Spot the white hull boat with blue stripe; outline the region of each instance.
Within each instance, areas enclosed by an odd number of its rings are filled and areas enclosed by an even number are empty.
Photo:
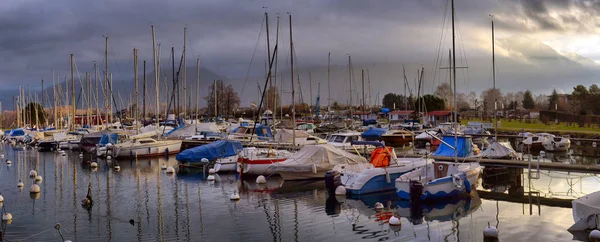
[[[427,163],[432,161],[425,158],[398,158],[392,160],[390,165],[386,167],[375,167],[371,164],[358,164],[350,167],[347,165],[339,165],[332,169],[340,172],[341,183],[345,186],[348,194],[353,195],[359,195],[379,192],[394,191],[395,187],[394,181],[402,175],[408,172],[424,166]]]
[[[474,188],[478,180],[481,168],[478,162],[466,163],[442,162],[435,162],[402,175],[395,180],[396,192],[400,198],[410,200],[410,198],[424,200],[436,200],[469,194],[471,193],[471,189]]]

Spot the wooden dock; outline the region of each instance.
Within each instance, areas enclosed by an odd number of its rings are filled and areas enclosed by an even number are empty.
[[[485,199],[503,201],[519,203],[526,204],[539,205],[568,208],[572,208],[572,200],[574,199],[554,198],[540,197],[529,195],[517,196],[504,193],[491,192],[487,191],[477,190],[479,197]]]
[[[539,162],[539,168],[542,170],[547,170],[564,171],[584,173],[596,173],[600,174],[600,166],[591,165],[569,164],[563,163],[543,162]],[[471,158],[458,158],[459,162],[479,162],[482,166],[499,167],[529,168],[529,162],[525,160],[509,160],[493,159]],[[431,158],[441,161],[454,161],[454,157],[438,156],[432,156]],[[422,157],[422,155],[406,154],[398,154],[397,157],[408,157],[415,158]],[[531,165],[532,169],[536,169],[538,164],[536,160],[532,160]]]

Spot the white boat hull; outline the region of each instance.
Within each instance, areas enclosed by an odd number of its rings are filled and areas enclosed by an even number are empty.
[[[395,183],[398,196],[403,199],[411,199],[410,188],[410,181],[413,180],[420,181],[423,185],[423,190],[420,196],[421,200],[440,200],[445,198],[458,196],[462,194],[470,193],[471,190],[475,185],[481,171],[481,167],[477,164],[467,171],[461,172],[452,172],[448,171],[448,173],[454,173],[453,175],[461,179],[457,179],[452,176],[444,176],[430,181],[432,169],[438,168],[435,165],[427,171],[423,168],[414,171],[406,174],[397,179]],[[456,164],[457,167],[460,164]],[[425,174],[426,171],[429,174]]]
[[[237,165],[238,156],[236,155],[234,156],[228,157],[220,159],[215,162],[215,164],[214,168],[216,172],[236,172],[238,169],[238,163]]]
[[[181,146],[182,141],[158,141],[164,143],[148,145],[121,147],[117,148],[118,152],[116,157],[119,158],[150,157],[170,154],[175,154],[179,153]]]

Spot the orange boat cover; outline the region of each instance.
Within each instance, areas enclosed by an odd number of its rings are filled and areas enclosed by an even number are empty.
[[[388,146],[384,148],[383,147],[379,147],[374,150],[371,155],[371,164],[375,167],[385,167],[389,166],[390,162],[390,158],[393,151],[393,148]]]

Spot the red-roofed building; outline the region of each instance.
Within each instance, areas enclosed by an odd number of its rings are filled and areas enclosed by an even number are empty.
[[[414,110],[396,110],[388,113],[388,117],[390,121],[390,122],[397,121],[401,121],[408,120],[410,119],[410,115],[414,113]]]

